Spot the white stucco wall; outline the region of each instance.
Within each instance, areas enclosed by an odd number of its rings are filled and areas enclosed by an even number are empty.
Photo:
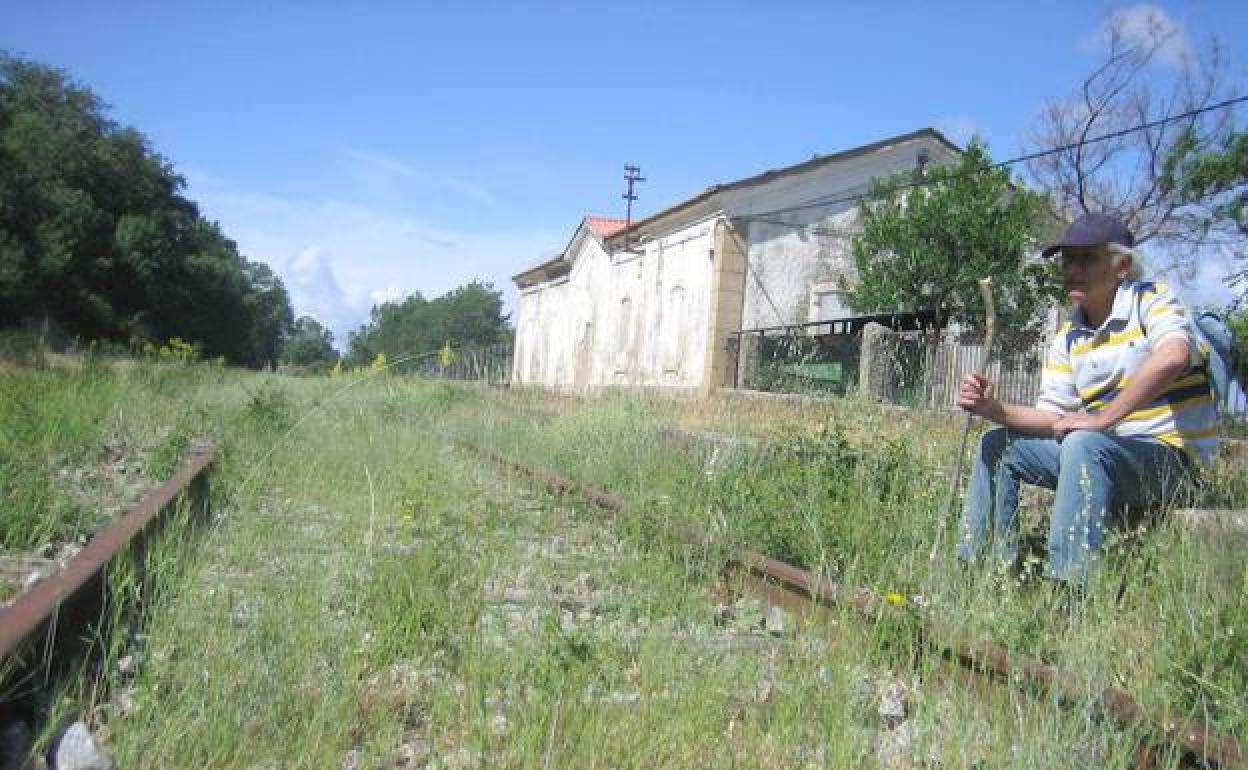
[[[573,266],[567,276],[520,292],[517,309],[517,335],[513,382],[571,388],[607,385],[657,385],[692,388],[701,385],[707,340],[711,270],[712,222],[702,221],[651,239],[634,250],[640,253],[619,252],[609,256],[597,238],[584,231],[572,240],[567,257]]]
[[[856,209],[840,203],[840,211],[821,217],[805,213],[786,217],[794,227],[749,220],[745,226],[748,258],[742,326],[747,329],[806,322],[809,318],[812,289],[816,286],[837,285],[842,276],[853,277],[847,234],[856,229],[858,221]]]
[[[858,202],[844,199],[868,193],[873,179],[915,169],[921,151],[927,154],[930,164],[954,161],[953,153],[942,143],[924,136],[888,148],[800,174],[787,175],[770,183],[724,193],[724,210],[744,227],[748,246],[748,258],[742,326],[746,329],[805,322],[809,319],[813,287],[835,285],[842,276],[854,277],[849,248],[851,236],[859,227]],[[819,200],[831,201],[828,205],[774,214],[769,212],[793,206],[804,206]]]
[[[834,287],[842,275],[853,276],[848,241],[858,226],[857,201],[841,200],[868,192],[873,179],[916,168],[921,153],[933,164],[954,160],[954,152],[931,136],[920,136],[882,149],[826,163],[801,172],[782,173],[769,181],[729,188],[701,198],[671,215],[645,224],[636,254],[621,249],[610,255],[583,222],[563,256],[572,266],[566,277],[521,290],[517,310],[517,332],[513,382],[571,388],[608,385],[695,387],[702,385],[709,334],[715,221],[728,219],[745,238],[747,258],[741,327],[747,329],[808,321],[812,303],[812,289]],[[811,208],[810,202],[822,200],[829,203]],[[797,205],[801,210],[774,213]]]

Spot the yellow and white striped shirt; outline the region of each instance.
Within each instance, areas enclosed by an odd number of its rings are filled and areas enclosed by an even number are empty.
[[[1187,340],[1192,353],[1191,367],[1155,400],[1135,410],[1110,430],[1120,436],[1153,440],[1184,449],[1195,461],[1210,463],[1217,449],[1218,418],[1215,401],[1205,365],[1209,352],[1202,338],[1194,331],[1187,309],[1164,283],[1156,282],[1124,282],[1118,287],[1110,315],[1099,328],[1089,327],[1081,310],[1076,308],[1054,337],[1044,369],[1037,408],[1059,413],[1082,411],[1092,414],[1106,406],[1127,384],[1132,375],[1163,340],[1180,334]]]

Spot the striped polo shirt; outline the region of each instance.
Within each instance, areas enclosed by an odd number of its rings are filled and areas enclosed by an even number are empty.
[[[1164,390],[1155,400],[1135,410],[1110,430],[1123,437],[1153,440],[1183,449],[1196,460],[1208,464],[1217,450],[1218,412],[1205,365],[1209,351],[1203,339],[1194,331],[1187,309],[1163,282],[1126,282],[1118,286],[1110,315],[1098,329],[1089,326],[1080,307],[1075,309],[1053,338],[1044,369],[1037,408],[1058,413],[1081,411],[1093,413],[1105,407],[1128,383],[1131,376],[1164,339],[1179,336],[1187,340],[1193,355],[1188,370]]]

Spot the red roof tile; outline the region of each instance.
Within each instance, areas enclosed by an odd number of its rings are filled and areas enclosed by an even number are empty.
[[[626,224],[626,220],[622,219],[617,219],[593,215],[587,215],[585,218],[586,223],[590,228],[598,237],[603,238],[607,237],[625,228]]]

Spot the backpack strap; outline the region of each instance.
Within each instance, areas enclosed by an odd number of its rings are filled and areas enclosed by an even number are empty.
[[[1142,311],[1142,296],[1144,292],[1144,283],[1142,282],[1137,285],[1135,293],[1137,319],[1143,333],[1147,339],[1147,329],[1144,315]],[[1148,285],[1153,287],[1155,292],[1155,284],[1150,282]]]
[[[1209,360],[1210,356],[1219,354],[1213,348],[1212,344],[1204,339],[1204,333],[1197,324],[1193,315],[1190,319],[1190,324],[1197,338],[1194,342],[1198,347],[1203,343],[1209,348],[1204,354],[1204,360],[1196,366],[1189,366],[1188,371],[1192,373],[1200,372],[1204,374],[1210,392],[1217,400],[1218,394]],[[1142,332],[1147,339],[1147,329],[1146,320],[1142,310],[1142,296],[1146,286],[1152,288],[1156,293],[1156,282],[1141,282],[1138,286],[1135,299],[1137,318]]]

